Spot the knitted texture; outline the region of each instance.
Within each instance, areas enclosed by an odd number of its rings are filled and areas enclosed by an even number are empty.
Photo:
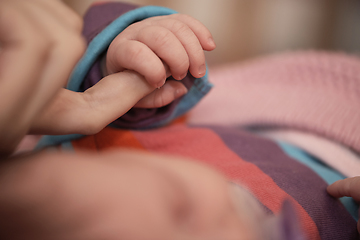
[[[210,71],[210,80],[217,87],[194,110],[189,117],[190,123],[197,123],[231,125],[268,126],[290,128],[307,131],[332,139],[360,152],[360,130],[359,126],[360,120],[360,58],[338,53],[331,53],[310,51],[308,52],[287,53],[255,60],[247,63],[236,63],[222,67],[215,68]]]

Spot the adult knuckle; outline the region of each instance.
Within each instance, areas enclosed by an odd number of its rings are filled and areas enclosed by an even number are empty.
[[[72,49],[75,56],[75,57],[79,57],[82,56],[86,49],[86,44],[84,39],[80,36],[74,36],[71,42]]]
[[[50,55],[56,44],[48,35],[44,34],[38,34],[32,33],[28,38],[28,43],[32,50],[37,53],[37,55],[41,57],[46,58]]]
[[[57,47],[61,49],[60,54],[62,54],[68,58],[74,59],[78,60],[83,54],[85,52],[86,46],[85,42],[80,35],[74,34],[69,34],[59,39],[57,39]]]

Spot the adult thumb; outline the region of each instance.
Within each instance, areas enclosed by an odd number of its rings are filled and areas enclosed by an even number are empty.
[[[155,90],[145,79],[143,76],[133,71],[127,70],[125,71],[109,75],[104,78],[92,87],[88,89],[83,93],[83,97],[86,102],[88,118],[91,118],[99,130],[126,113],[129,110],[141,99]]]

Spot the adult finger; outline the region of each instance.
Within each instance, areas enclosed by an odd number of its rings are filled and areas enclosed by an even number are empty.
[[[35,120],[31,129],[31,133],[41,134],[45,133],[50,134],[73,134],[75,133],[89,135],[97,133],[110,123],[127,112],[131,108],[141,99],[148,94],[152,92],[155,88],[148,84],[144,77],[133,71],[125,70],[125,71],[109,75],[87,90],[83,93],[79,92],[74,92],[64,89],[62,89],[54,100]]]
[[[159,108],[165,106],[169,104],[176,99],[186,94],[187,92],[187,88],[180,82],[172,80],[168,80],[162,88],[156,89],[151,93],[139,101],[134,107],[141,108]]]
[[[329,194],[337,198],[345,196],[352,197],[355,201],[360,201],[360,177],[352,177],[354,178],[349,178],[342,180],[337,181],[329,186],[328,186],[327,190]]]

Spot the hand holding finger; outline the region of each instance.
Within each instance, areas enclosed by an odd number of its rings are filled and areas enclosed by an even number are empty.
[[[134,107],[141,108],[159,108],[169,104],[172,102],[176,99],[186,94],[188,90],[187,89],[181,82],[176,81],[172,80],[168,80],[164,85],[164,86],[158,89],[156,89],[151,93],[136,103]]]
[[[329,186],[328,186],[327,190],[329,194],[337,198],[346,196],[354,198],[354,200],[359,201],[360,201],[360,177],[352,177],[354,178],[349,178],[337,181]]]
[[[40,134],[82,134],[89,135],[97,133],[109,124],[127,112],[131,108],[141,99],[154,90],[141,75],[135,72],[127,70],[122,72],[110,75],[104,78],[92,87],[88,89],[83,93],[62,89],[54,100],[54,102],[39,115],[32,125],[31,133]]]

